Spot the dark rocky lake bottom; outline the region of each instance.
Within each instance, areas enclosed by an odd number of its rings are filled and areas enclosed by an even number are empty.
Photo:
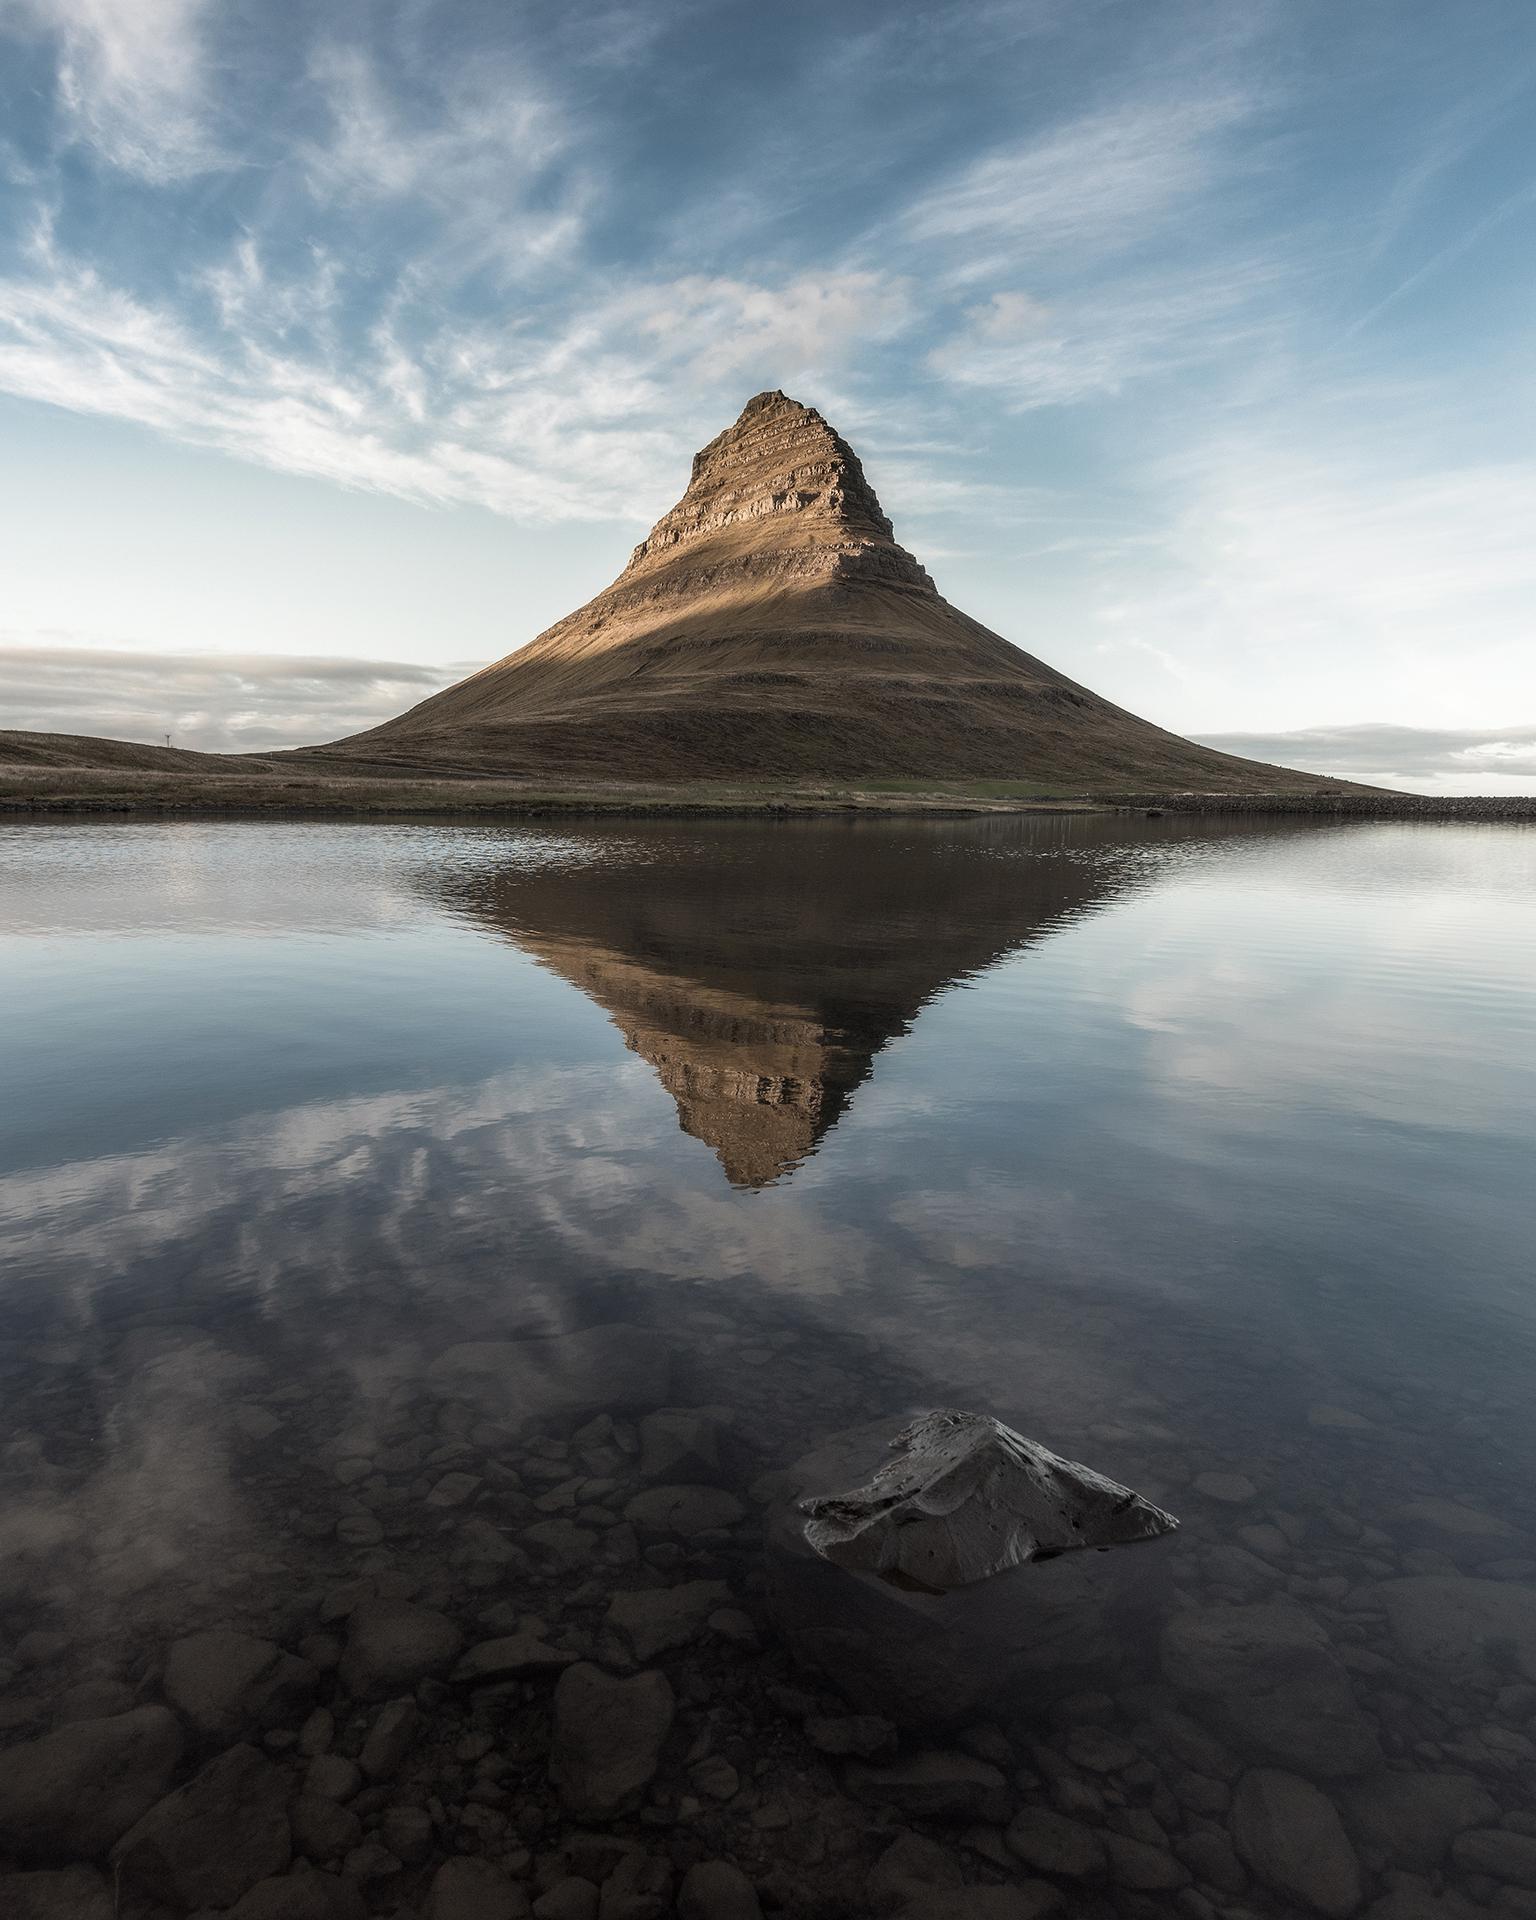
[[[526,828],[331,823],[12,826],[0,840],[0,1917],[467,1920],[1040,1915],[1536,1920],[1536,1325],[1529,1190],[1536,1067],[1536,833],[1526,827],[1041,819]],[[987,1412],[1176,1514],[1177,1533],[1104,1553],[1071,1553],[938,1597],[836,1569],[804,1546],[796,1501],[867,1480],[896,1432],[934,1406]]]

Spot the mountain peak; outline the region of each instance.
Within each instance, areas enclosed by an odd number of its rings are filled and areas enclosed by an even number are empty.
[[[745,404],[737,424],[754,414],[768,410],[783,409],[801,413],[808,413],[812,411],[801,403],[792,399],[780,389],[760,391]]]
[[[855,453],[819,412],[774,389],[749,399],[737,420],[695,455],[687,492],[633,552],[622,581],[659,574],[686,556],[691,568],[724,565],[760,576],[771,566],[791,575],[857,576],[934,593],[932,582],[913,557],[895,543],[893,531]]]
[[[375,755],[395,770],[405,763],[601,781],[790,778],[1002,779],[1063,784],[1062,791],[1275,791],[1310,788],[1316,779],[1232,759],[1179,739],[1111,704],[948,604],[896,537],[855,452],[819,412],[778,390],[765,390],[696,455],[684,496],[651,530],[614,583],[522,647],[383,726],[326,750],[351,763]]]

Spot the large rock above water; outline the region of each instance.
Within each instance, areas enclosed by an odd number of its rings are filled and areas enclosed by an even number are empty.
[[[845,1569],[873,1572],[899,1585],[943,1592],[975,1584],[1012,1567],[1071,1551],[1145,1542],[1174,1530],[1178,1522],[1136,1493],[1077,1462],[1067,1460],[986,1415],[942,1408],[925,1414],[888,1443],[889,1458],[867,1484],[851,1491],[802,1500],[807,1543]]]
[[[446,1349],[428,1367],[428,1382],[439,1395],[467,1400],[489,1417],[518,1425],[579,1418],[605,1411],[640,1412],[667,1401],[671,1359],[664,1339],[647,1328],[612,1323],[569,1334],[522,1340],[463,1343]]]
[[[774,1478],[778,1490],[766,1509],[765,1534],[773,1618],[798,1659],[819,1671],[857,1707],[914,1729],[951,1726],[999,1709],[1000,1702],[1033,1705],[1088,1688],[1113,1685],[1148,1643],[1168,1589],[1167,1560],[1156,1548],[1137,1554],[1065,1554],[944,1595],[905,1590],[872,1572],[841,1567],[817,1554],[805,1539],[798,1500],[849,1487],[905,1424],[890,1418],[836,1434]]]
[[[1360,1774],[1382,1765],[1376,1736],[1359,1709],[1346,1671],[1327,1636],[1307,1612],[1287,1598],[1256,1605],[1192,1609],[1175,1614],[1165,1626],[1161,1659],[1166,1678],[1190,1699],[1198,1714],[1245,1757],[1320,1778]]]
[[[0,1754],[0,1847],[21,1859],[43,1861],[91,1858],[104,1852],[163,1795],[182,1752],[182,1733],[173,1715],[163,1706],[147,1706],[113,1717],[78,1721]]]

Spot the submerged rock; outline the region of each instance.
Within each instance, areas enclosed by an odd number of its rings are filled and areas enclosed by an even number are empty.
[[[612,1595],[605,1624],[627,1645],[635,1660],[643,1663],[698,1638],[709,1615],[730,1598],[730,1589],[725,1583],[701,1580],[661,1589],[623,1590]]]
[[[252,1728],[272,1728],[303,1717],[313,1699],[320,1678],[314,1667],[270,1642],[227,1630],[210,1630],[189,1635],[175,1642],[168,1656],[163,1683],[166,1698],[200,1737],[233,1741]]]
[[[407,1696],[390,1702],[380,1710],[369,1729],[359,1757],[362,1770],[369,1780],[377,1782],[391,1778],[400,1768],[415,1738],[419,1722],[418,1710],[413,1700]]]
[[[1466,1829],[1495,1824],[1498,1805],[1473,1775],[1396,1771],[1375,1775],[1346,1790],[1342,1803],[1347,1826],[1359,1843],[1378,1852],[1395,1866],[1438,1867],[1455,1837]]]
[[[0,1912],[9,1920],[114,1920],[114,1900],[111,1885],[94,1868],[76,1866],[57,1871],[36,1871],[12,1874],[0,1873]]]
[[[708,1485],[665,1485],[648,1488],[633,1496],[624,1507],[624,1516],[640,1533],[678,1536],[686,1539],[700,1533],[730,1527],[743,1519],[745,1511],[740,1501],[728,1491]]]
[[[803,1500],[806,1539],[816,1552],[844,1567],[873,1572],[897,1585],[937,1594],[977,1583],[1009,1568],[1076,1550],[1142,1542],[1175,1530],[1178,1522],[1131,1490],[1026,1438],[989,1416],[944,1409],[927,1413],[889,1443],[894,1456],[866,1485],[851,1492]]]
[[[1317,1779],[1368,1773],[1380,1768],[1381,1756],[1374,1731],[1359,1709],[1346,1671],[1323,1629],[1294,1601],[1282,1597],[1262,1604],[1191,1609],[1170,1618],[1162,1637],[1162,1660],[1165,1677],[1196,1704],[1197,1710],[1242,1755],[1261,1764],[1290,1768]]]
[[[1063,1907],[1063,1893],[1045,1881],[1029,1880],[1015,1886],[979,1885],[922,1895],[900,1911],[899,1920],[1036,1920]]]
[[[845,1772],[845,1787],[854,1797],[868,1804],[892,1806],[909,1818],[946,1822],[984,1821],[999,1824],[1009,1815],[1010,1802],[1006,1778],[1000,1770],[961,1751],[929,1751],[883,1766],[851,1764]]]
[[[664,1340],[649,1328],[615,1324],[595,1327],[572,1333],[520,1340],[465,1343],[446,1349],[429,1365],[428,1382],[436,1393],[468,1401],[489,1417],[523,1427],[552,1420],[577,1419],[604,1411],[651,1409],[666,1401],[672,1357]]]
[[[231,1906],[259,1882],[286,1872],[293,1849],[287,1807],[291,1787],[288,1778],[255,1748],[238,1744],[217,1757],[182,1787],[153,1806],[123,1837],[111,1857],[123,1887],[180,1910]]]
[[[579,1656],[568,1650],[550,1646],[529,1632],[519,1632],[474,1646],[460,1659],[450,1675],[452,1684],[474,1686],[492,1684],[515,1678],[524,1678],[557,1673],[576,1662]]]
[[[378,1600],[363,1603],[353,1610],[348,1625],[348,1639],[339,1669],[341,1682],[348,1692],[360,1699],[379,1698],[408,1687],[450,1665],[462,1648],[462,1633],[445,1615],[407,1603]]]
[[[1028,1805],[1015,1816],[1004,1835],[1007,1849],[1026,1865],[1059,1878],[1078,1879],[1101,1879],[1107,1872],[1107,1855],[1103,1842],[1094,1829],[1043,1805]]]
[[[494,1862],[476,1858],[454,1858],[441,1865],[432,1881],[426,1904],[427,1920],[519,1920],[530,1911],[526,1894]]]
[[[1359,1864],[1332,1802],[1310,1783],[1280,1769],[1255,1769],[1244,1776],[1233,1799],[1231,1830],[1238,1854],[1259,1879],[1294,1902],[1334,1920],[1345,1920],[1361,1903],[1363,1892]]]
[[[676,1908],[682,1920],[761,1920],[761,1906],[755,1889],[740,1869],[727,1861],[714,1860],[699,1863],[690,1868],[683,1881]]]
[[[712,1483],[721,1477],[726,1434],[733,1418],[731,1409],[719,1405],[694,1408],[663,1408],[648,1414],[639,1423],[640,1454],[639,1473],[646,1482]]]
[[[9,1748],[0,1758],[0,1846],[26,1862],[90,1858],[104,1851],[163,1796],[182,1751],[182,1735],[174,1716],[164,1706],[146,1706],[118,1716],[78,1721],[37,1739]]]
[[[1427,1575],[1386,1581],[1376,1590],[1399,1648],[1411,1663],[1458,1683],[1485,1679],[1512,1669],[1528,1681],[1536,1681],[1536,1591],[1511,1581],[1493,1581],[1453,1575]]]
[[[339,1876],[308,1870],[271,1877],[256,1884],[229,1911],[228,1920],[366,1920],[362,1895],[354,1883]]]
[[[588,1662],[567,1668],[555,1689],[550,1773],[566,1813],[577,1819],[608,1819],[635,1806],[655,1775],[662,1748],[672,1728],[675,1704],[671,1686],[662,1672],[647,1669],[627,1679],[615,1679]]]

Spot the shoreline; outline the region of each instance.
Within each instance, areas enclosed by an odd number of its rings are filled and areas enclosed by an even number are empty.
[[[19,820],[72,817],[187,818],[214,817],[275,818],[306,816],[361,819],[411,815],[457,816],[468,819],[607,818],[807,818],[858,815],[942,818],[1024,814],[1249,815],[1361,820],[1536,822],[1536,796],[1427,796],[1407,793],[1354,791],[1266,794],[1122,792],[995,792],[940,789],[893,792],[881,786],[769,789],[720,787],[543,789],[502,782],[365,779],[344,782],[194,779],[149,775],[136,779],[104,770],[95,783],[84,770],[0,771],[0,818]],[[977,781],[982,789],[1012,783]]]

